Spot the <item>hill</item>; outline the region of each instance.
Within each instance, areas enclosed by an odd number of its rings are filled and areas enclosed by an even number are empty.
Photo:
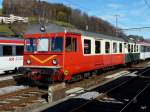
[[[3,11],[2,9],[3,15],[13,14],[19,16],[27,16],[30,18],[30,22],[32,23],[36,23],[45,24],[50,22],[54,22],[58,24],[66,25],[80,29],[84,30],[88,30],[88,31],[100,33],[108,35],[112,35],[114,36],[116,32],[114,31],[116,31],[115,27],[108,22],[97,17],[91,16],[84,12],[81,12],[80,10],[69,7],[62,4],[59,4],[49,3],[45,1],[35,0],[11,0],[11,2],[8,2],[8,0],[3,0]],[[120,32],[119,35],[122,35],[123,33],[124,32]],[[39,16],[41,21],[39,23]],[[44,16],[44,21],[42,21]],[[25,4],[28,3],[28,5]]]

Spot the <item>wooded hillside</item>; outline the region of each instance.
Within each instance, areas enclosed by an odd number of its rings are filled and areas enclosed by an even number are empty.
[[[115,27],[106,21],[99,18],[93,16],[89,16],[87,13],[81,12],[81,11],[77,9],[73,9],[69,7],[62,4],[55,4],[49,3],[42,1],[42,2],[39,0],[3,0],[3,9],[2,11],[3,15],[7,15],[12,14],[19,16],[27,16],[31,18],[37,22],[39,17],[44,17],[50,21],[58,21],[71,24],[73,26],[79,29],[86,30],[87,25],[88,27],[88,31],[100,33],[110,35],[114,35],[116,34],[116,30]],[[119,35],[125,35],[121,32],[119,32]]]

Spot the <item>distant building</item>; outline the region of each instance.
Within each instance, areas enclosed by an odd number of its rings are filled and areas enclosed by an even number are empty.
[[[27,23],[28,21],[28,17],[25,17],[15,16],[12,14],[8,17],[4,16],[6,17],[0,17],[0,23],[8,24],[11,23],[16,22],[20,22]]]

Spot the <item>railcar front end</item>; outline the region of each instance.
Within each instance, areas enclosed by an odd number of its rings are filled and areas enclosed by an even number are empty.
[[[63,57],[64,51],[63,53],[64,41],[64,34],[62,33],[58,33],[60,34],[37,34],[25,35],[25,47],[23,67],[25,68],[25,73],[24,71],[25,76],[34,80],[48,82],[51,80],[62,80],[63,78]]]

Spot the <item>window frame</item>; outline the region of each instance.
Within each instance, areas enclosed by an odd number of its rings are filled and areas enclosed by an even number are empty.
[[[84,49],[83,47],[84,53],[86,55],[92,54],[92,46],[91,48],[92,40],[90,39],[84,39],[83,42],[84,47],[83,45]],[[85,48],[85,41],[89,41],[88,45],[89,43],[89,49],[90,51],[86,53],[84,52],[86,51]]]
[[[110,54],[111,52],[111,46],[109,41],[106,41],[105,44],[105,54]],[[109,44],[109,48],[107,50],[106,46],[107,42]],[[107,51],[109,52],[106,52]]]
[[[18,56],[22,56],[24,53],[24,46],[20,45],[16,45],[15,48],[15,52],[16,50],[15,55]],[[17,54],[17,50],[18,52],[17,47],[23,47],[23,51],[22,54]]]
[[[123,43],[119,43],[119,53],[123,53]]]
[[[2,48],[2,56],[9,56],[13,56],[13,46],[11,45],[3,45]],[[7,54],[7,53],[4,55],[4,51],[8,51],[9,50],[4,50],[4,47],[11,47],[11,54]]]
[[[95,54],[101,54],[101,41],[99,40],[95,40]],[[98,47],[99,45],[99,49],[97,49],[96,42],[100,43],[99,44]],[[99,50],[99,52],[96,51]]]
[[[78,48],[77,42],[78,44],[77,39],[77,38],[69,36],[67,37],[66,36],[65,43],[65,52],[77,52]],[[67,38],[71,38],[70,39],[70,43],[71,41],[70,45],[70,49],[68,51],[66,44],[67,46]]]
[[[113,48],[112,51],[113,49],[113,53],[118,53],[117,46],[117,42],[113,42],[113,46],[112,44]]]
[[[50,50],[50,42],[51,38],[47,38],[43,37],[44,38],[39,38],[37,39],[36,52],[49,52]],[[38,43],[39,39],[47,39],[48,41],[47,45],[48,44],[47,48],[48,46],[47,51],[39,51],[38,49],[39,41]]]

